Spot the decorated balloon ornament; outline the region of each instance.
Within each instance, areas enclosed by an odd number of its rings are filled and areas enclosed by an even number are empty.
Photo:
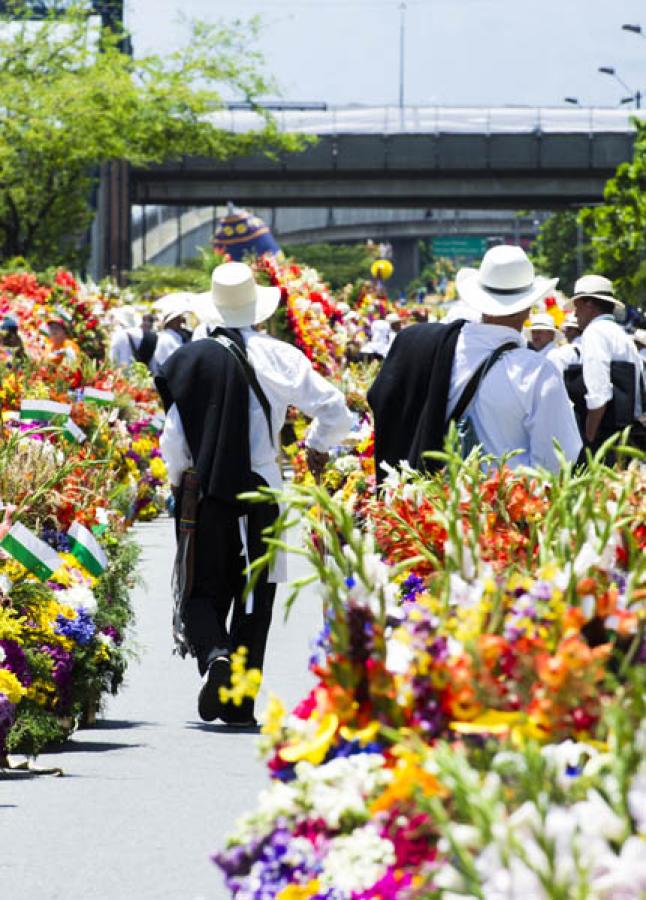
[[[218,222],[213,239],[214,250],[228,254],[233,261],[242,261],[245,256],[252,255],[261,256],[267,253],[276,255],[280,253],[280,248],[273,236],[268,225],[258,216],[247,210],[238,208],[229,203],[227,214]]]

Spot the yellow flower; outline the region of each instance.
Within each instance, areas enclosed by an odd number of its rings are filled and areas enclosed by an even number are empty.
[[[152,476],[156,479],[162,481],[166,478],[167,474],[167,470],[165,464],[161,458],[156,457],[151,461],[150,466],[150,471]]]
[[[220,687],[219,696],[222,703],[232,702],[236,706],[242,705],[243,700],[248,697],[253,699],[257,696],[262,680],[262,675],[259,669],[246,669],[246,659],[248,651],[246,647],[240,647],[231,655],[231,688]]]
[[[314,765],[319,765],[325,757],[337,731],[339,723],[338,717],[333,713],[329,713],[322,718],[316,732],[312,738],[301,740],[293,744],[285,746],[279,753],[280,757],[286,762],[308,761]]]
[[[320,892],[320,882],[317,880],[313,880],[304,885],[299,885],[291,884],[282,889],[276,896],[276,900],[307,900]]]
[[[266,735],[276,740],[280,737],[286,713],[286,709],[278,696],[271,691],[269,698],[268,704],[263,714],[262,719],[263,723],[262,728],[262,734]]]
[[[24,617],[19,618],[15,612],[9,608],[0,607],[0,640],[7,639],[19,640],[22,632],[22,625],[25,621]]]
[[[10,703],[17,704],[25,693],[25,690],[20,682],[13,672],[5,669],[0,669],[0,693],[6,695]]]

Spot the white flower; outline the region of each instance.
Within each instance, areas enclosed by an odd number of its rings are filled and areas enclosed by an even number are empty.
[[[597,859],[591,873],[590,886],[592,890],[592,896],[598,900],[642,900],[646,891],[646,855],[643,841],[639,838],[632,836],[623,844],[620,854],[616,855],[608,848],[607,853]]]
[[[628,804],[631,815],[635,823],[636,829],[640,834],[646,835],[646,770],[637,774],[633,780],[628,793]]]
[[[6,658],[6,654],[4,648],[0,647],[0,665],[4,662]]]
[[[380,837],[373,825],[369,824],[361,828],[355,829],[351,834],[339,836],[331,841],[320,877],[323,884],[337,889],[345,895],[349,895],[353,892],[367,889],[384,876],[389,866],[393,864],[396,858],[393,844],[390,840]]]
[[[93,592],[87,585],[78,584],[67,589],[57,592],[57,599],[60,604],[65,606],[69,606],[77,610],[82,607],[86,609],[90,614],[94,614],[97,609],[97,602]]]
[[[598,792],[594,790],[588,790],[587,800],[574,804],[572,811],[584,836],[593,837],[601,837],[608,841],[620,840],[625,832],[625,823],[610,807]]]
[[[397,636],[392,636],[387,640],[386,647],[386,667],[388,671],[394,674],[406,674],[411,667],[415,655],[410,645],[401,640]]]

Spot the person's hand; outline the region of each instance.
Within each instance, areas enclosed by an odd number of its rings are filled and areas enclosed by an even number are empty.
[[[329,458],[329,453],[318,451],[307,446],[306,451],[307,465],[315,480],[319,483]]]

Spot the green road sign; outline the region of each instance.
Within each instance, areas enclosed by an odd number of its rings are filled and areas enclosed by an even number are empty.
[[[445,236],[431,239],[433,254],[436,257],[448,257],[453,258],[458,257],[475,258],[479,258],[483,256],[488,248],[488,242],[486,237],[472,236]]]

